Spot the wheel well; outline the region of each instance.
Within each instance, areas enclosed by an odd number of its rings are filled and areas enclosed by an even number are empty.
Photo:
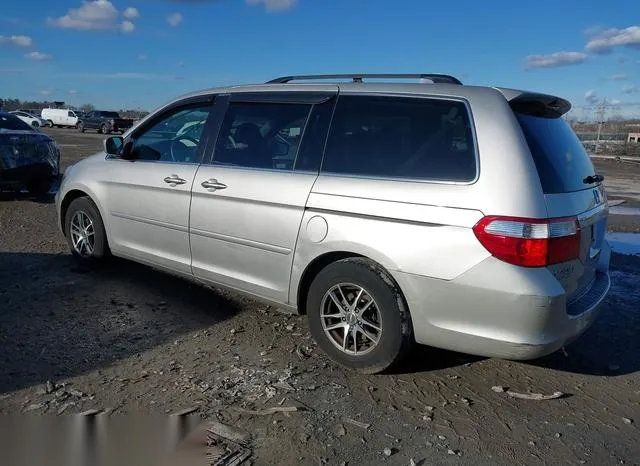
[[[88,194],[80,190],[70,190],[66,195],[62,201],[61,206],[60,220],[62,229],[62,231],[66,234],[65,228],[65,224],[64,220],[69,206],[71,202],[78,198],[83,197],[89,197]]]
[[[298,289],[297,305],[299,314],[303,315],[306,314],[306,302],[309,289],[312,282],[321,270],[333,262],[352,257],[365,257],[358,254],[347,252],[332,252],[320,256],[313,260],[307,267],[303,273]]]

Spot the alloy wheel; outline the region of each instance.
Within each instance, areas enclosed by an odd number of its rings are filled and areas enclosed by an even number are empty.
[[[74,250],[82,257],[90,257],[93,253],[95,245],[95,231],[93,223],[88,215],[82,211],[77,211],[72,218],[70,228],[71,237]]]
[[[375,301],[368,291],[358,285],[346,283],[340,283],[329,289],[324,295],[321,305],[321,319],[323,330],[333,345],[343,352],[353,356],[359,356],[369,353],[378,345],[382,332],[382,323],[381,314]]]

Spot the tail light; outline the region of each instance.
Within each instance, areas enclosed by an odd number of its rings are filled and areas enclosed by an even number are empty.
[[[526,267],[542,267],[579,258],[580,240],[580,230],[577,218],[534,219],[496,216],[487,216],[480,220],[472,229],[480,242],[494,257],[511,264]]]

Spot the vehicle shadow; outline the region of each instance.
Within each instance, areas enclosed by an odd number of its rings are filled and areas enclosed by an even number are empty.
[[[417,374],[442,370],[449,369],[480,361],[486,358],[456,352],[427,346],[421,345],[416,345],[402,362],[388,372],[389,375]]]
[[[530,361],[529,364],[567,372],[600,376],[612,376],[630,374],[640,371],[640,302],[640,258],[612,253],[610,272],[612,283],[611,288],[598,318],[584,334],[572,343],[566,346],[564,351],[560,351],[535,361]]]
[[[75,261],[68,254],[2,253],[0,258],[0,393],[71,377],[101,368],[177,339],[184,334],[208,327],[229,318],[238,312],[239,306],[231,300],[210,289],[138,264],[117,259],[97,270],[88,270],[77,267]]]

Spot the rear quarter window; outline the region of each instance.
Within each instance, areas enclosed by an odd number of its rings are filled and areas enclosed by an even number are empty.
[[[516,116],[519,122],[530,150],[540,179],[543,190],[546,194],[565,193],[588,189],[593,186],[584,183],[584,178],[596,174],[590,158],[574,131],[564,119],[532,116],[516,112]]]
[[[323,173],[385,178],[459,182],[469,182],[475,179],[477,170],[474,141],[470,118],[466,105],[462,101],[414,97],[370,96],[347,96],[339,97],[334,116],[321,169]]]

